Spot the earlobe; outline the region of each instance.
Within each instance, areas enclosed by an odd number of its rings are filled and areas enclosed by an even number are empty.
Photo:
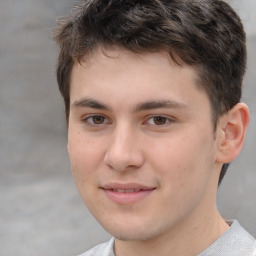
[[[238,103],[226,114],[221,119],[217,127],[218,131],[218,149],[216,157],[216,162],[221,163],[228,163],[233,161],[239,154],[242,148],[244,142],[245,136],[249,122],[249,109],[247,105],[243,103]]]

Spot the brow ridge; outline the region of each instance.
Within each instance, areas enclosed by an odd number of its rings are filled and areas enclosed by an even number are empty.
[[[151,100],[137,104],[133,110],[134,112],[138,112],[146,110],[158,109],[163,108],[172,109],[182,109],[187,108],[187,105],[183,104],[183,103],[172,100]],[[74,107],[81,107],[97,109],[102,110],[111,110],[111,108],[103,103],[100,102],[96,100],[89,98],[83,98],[81,99],[76,101],[71,105],[72,109]]]
[[[139,112],[144,110],[148,110],[161,108],[165,108],[172,109],[170,108],[177,109],[182,109],[187,108],[187,105],[183,104],[183,103],[171,100],[156,100],[158,101],[153,100],[152,101],[148,101],[143,103],[137,104],[134,110],[135,112]]]
[[[72,105],[72,107],[84,107],[96,109],[105,110],[109,110],[110,108],[104,104],[96,100],[89,98],[82,98],[82,99],[75,101]]]

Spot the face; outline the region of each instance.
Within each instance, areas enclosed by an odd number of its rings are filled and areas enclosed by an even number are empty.
[[[191,67],[174,65],[168,56],[163,53],[136,54],[123,50],[117,49],[108,51],[107,56],[100,51],[95,53],[92,59],[82,65],[76,64],[72,70],[70,100],[70,113],[68,133],[68,147],[73,175],[80,195],[91,212],[104,228],[117,238],[124,240],[144,240],[160,236],[173,230],[183,224],[188,224],[210,213],[215,203],[218,173],[215,161],[216,151],[216,142],[213,130],[210,102],[205,92],[196,86],[196,73]]]

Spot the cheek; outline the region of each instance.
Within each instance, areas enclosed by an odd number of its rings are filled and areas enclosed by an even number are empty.
[[[68,149],[71,165],[71,167],[74,179],[78,186],[81,183],[87,183],[95,176],[97,168],[100,162],[100,150],[99,152],[100,146],[91,139],[84,137],[79,133],[69,134],[68,141]]]
[[[184,187],[189,189],[195,187],[200,181],[205,182],[205,180],[208,176],[213,164],[214,160],[214,155],[212,149],[213,145],[211,139],[210,141],[209,136],[204,138],[198,136],[186,135],[184,136],[179,136],[167,139],[161,143],[156,143],[149,148],[152,149],[150,158],[155,170],[158,170],[159,174],[164,177],[163,182],[167,183],[171,183],[170,186],[181,189]]]
[[[155,165],[159,165],[158,168],[159,168],[166,172],[166,174],[174,175],[179,173],[182,168],[182,171],[188,162],[191,154],[192,149],[187,137],[177,138],[170,138],[172,137],[161,140],[163,141],[158,141],[149,148],[151,156],[147,158],[153,160]]]
[[[198,203],[202,197],[210,179],[212,164],[212,156],[210,148],[210,141],[204,141],[206,147],[202,147],[202,142],[198,143],[197,139],[192,139],[189,137],[185,136],[179,140],[173,139],[161,146],[150,147],[154,149],[151,153],[151,164],[158,176],[163,194],[161,204],[165,205],[167,212],[175,211],[180,216],[194,208]]]

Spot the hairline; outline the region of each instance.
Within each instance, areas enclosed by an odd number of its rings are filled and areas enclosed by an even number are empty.
[[[167,47],[157,47],[150,49],[142,49],[137,51],[115,44],[111,44],[113,45],[107,44],[99,43],[92,49],[82,56],[72,57],[72,63],[70,67],[69,76],[68,87],[69,91],[68,96],[69,94],[69,106],[66,113],[66,120],[68,125],[71,104],[70,100],[71,82],[71,78],[73,69],[77,64],[81,65],[84,63],[89,63],[92,59],[95,54],[99,53],[99,51],[107,57],[116,58],[107,54],[108,50],[123,50],[132,53],[140,55],[150,53],[154,53],[163,54],[169,57],[171,63],[174,65],[181,66],[186,65],[190,67],[194,70],[195,74],[195,84],[197,89],[204,91],[208,99],[210,104],[211,114],[211,119],[213,127],[213,132],[216,133],[217,124],[220,117],[228,111],[226,111],[223,113],[219,113],[215,110],[214,105],[206,88],[203,84],[203,80],[202,75],[203,71],[200,72],[200,65],[192,65],[187,63],[180,58],[175,52],[171,55]]]

